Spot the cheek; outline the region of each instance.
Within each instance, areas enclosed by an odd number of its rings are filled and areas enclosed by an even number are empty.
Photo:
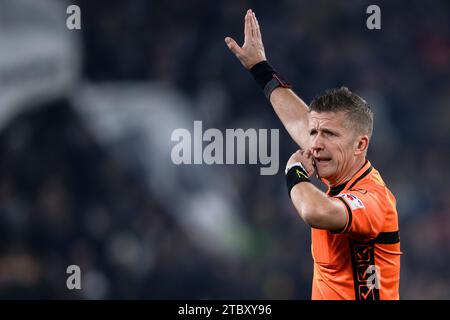
[[[342,145],[335,145],[333,148],[333,158],[335,162],[336,162],[338,167],[342,167],[344,163],[349,156],[349,148],[346,148]]]
[[[341,145],[337,144],[330,146],[330,151],[331,151],[333,155],[335,160],[341,160],[343,157],[345,153],[345,149]]]

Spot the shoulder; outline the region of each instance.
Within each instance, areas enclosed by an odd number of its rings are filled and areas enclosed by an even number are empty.
[[[373,167],[372,168],[371,172],[365,177],[359,181],[350,189],[346,192],[356,195],[354,196],[360,196],[364,198],[369,196],[370,197],[375,197],[378,201],[383,203],[387,205],[393,204],[395,207],[395,198],[384,181],[379,171]]]

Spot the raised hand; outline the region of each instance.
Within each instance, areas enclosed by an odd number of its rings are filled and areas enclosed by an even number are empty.
[[[237,44],[235,40],[230,37],[225,37],[225,42],[230,50],[232,51],[246,69],[251,69],[255,65],[260,62],[266,60],[265,52],[262,40],[259,24],[253,11],[250,8],[245,15],[244,38],[244,43],[241,47]]]

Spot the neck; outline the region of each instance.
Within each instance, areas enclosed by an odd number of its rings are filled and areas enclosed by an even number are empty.
[[[331,181],[329,181],[330,183],[330,187],[334,187],[342,184],[347,182],[363,167],[366,162],[366,158],[362,158],[357,160],[353,166],[348,170],[343,171],[343,174],[335,180]]]

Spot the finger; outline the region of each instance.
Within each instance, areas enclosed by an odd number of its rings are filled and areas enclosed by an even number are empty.
[[[257,34],[256,33],[256,25],[255,16],[253,12],[251,10],[250,17],[250,24],[251,36],[254,38],[256,38]]]
[[[245,15],[244,32],[244,42],[246,42],[250,39],[251,35],[251,24],[250,20],[251,14],[250,8]]]
[[[299,158],[301,162],[305,168],[308,174],[308,176],[311,176],[315,170],[314,166],[312,162],[311,154],[310,150],[300,150],[296,152],[301,152],[301,157]]]
[[[260,38],[259,26],[257,20],[256,16],[254,12],[252,12],[253,18],[254,34],[254,35],[256,38]]]
[[[316,178],[320,180],[321,178],[318,172],[315,160],[313,159],[312,158],[312,163],[314,170],[314,171],[316,174]]]
[[[309,160],[304,162],[308,163],[307,164],[308,168],[308,173],[310,176],[314,173],[315,169],[314,165],[312,161],[313,160]]]
[[[237,56],[239,56],[242,54],[242,50],[236,42],[235,40],[230,37],[226,37],[225,40],[225,42],[230,50],[231,51]]]
[[[312,153],[311,150],[306,150],[304,154],[304,156],[308,159],[310,159],[312,157]]]

